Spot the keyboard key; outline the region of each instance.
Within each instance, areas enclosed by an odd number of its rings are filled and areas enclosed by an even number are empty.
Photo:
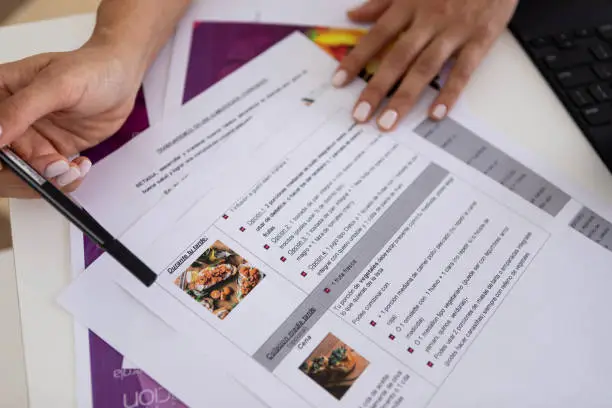
[[[594,100],[588,92],[584,89],[576,89],[568,92],[569,97],[574,103],[577,107],[581,108],[594,102]]]
[[[598,28],[598,32],[600,36],[604,39],[608,41],[612,41],[612,24],[608,24],[601,26]]]
[[[552,53],[544,56],[544,63],[551,69],[556,70],[560,70],[581,65],[590,63],[594,61],[593,57],[586,49],[577,49],[579,50],[560,51],[562,52]]]
[[[609,64],[598,64],[594,66],[594,70],[600,79],[605,80],[607,80],[612,79],[612,64],[608,63]]]
[[[584,28],[582,29],[576,29],[574,33],[577,38],[587,38],[592,36],[593,34],[593,30]]]
[[[565,32],[566,33],[561,33],[557,35],[554,36],[555,41],[559,43],[560,42],[568,41],[573,39],[573,35],[571,33]]]
[[[612,144],[612,125],[607,125],[605,126],[600,126],[592,128],[587,132],[589,137],[596,140],[594,141],[598,142],[599,147],[603,144],[608,145],[608,146]]]
[[[540,37],[534,39],[530,41],[530,45],[535,48],[540,48],[551,45],[551,42],[549,38],[545,37]]]
[[[589,90],[592,95],[600,102],[607,102],[612,100],[612,90],[609,86],[599,83],[601,84],[594,84],[589,86]]]
[[[607,60],[612,58],[612,51],[607,45],[603,44],[598,44],[598,45],[591,47],[591,50],[597,59],[602,60]]]
[[[599,106],[593,107],[583,110],[583,114],[587,122],[593,126],[597,126],[607,124],[611,122],[612,116],[612,107],[609,105],[603,105]]]
[[[571,34],[567,33],[564,33],[557,35],[554,37],[555,41],[559,48],[564,49],[568,49],[573,47],[574,46],[573,37]]]
[[[596,77],[592,70],[586,67],[580,67],[582,68],[577,68],[563,71],[557,74],[557,78],[562,85],[566,88],[570,88],[591,83],[592,82],[596,81]]]

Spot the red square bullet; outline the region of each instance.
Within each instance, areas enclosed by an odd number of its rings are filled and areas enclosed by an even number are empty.
[[[287,258],[283,256],[283,257],[280,258],[281,262],[286,262]]]
[[[375,321],[371,321],[370,324],[372,327],[375,327],[377,323]]]
[[[301,271],[301,276],[304,277],[308,276],[307,275],[307,274],[304,270],[302,273]]]
[[[410,347],[407,351],[412,354],[413,352],[414,354],[414,349]]]
[[[270,248],[271,247],[267,244],[265,244],[264,247],[265,250],[269,250]]]
[[[330,293],[331,290],[329,288],[325,288],[324,291],[326,293]]]
[[[245,232],[246,228],[244,227],[240,227],[240,231],[243,232]]]
[[[227,219],[226,220],[230,217],[226,214],[224,214],[223,217],[223,219]]]
[[[435,365],[430,361],[427,363],[427,366],[431,368],[432,367]]]
[[[394,340],[395,338],[395,336],[391,334],[390,333],[389,338],[390,340]]]

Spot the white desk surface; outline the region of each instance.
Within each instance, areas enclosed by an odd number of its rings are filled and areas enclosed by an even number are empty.
[[[40,202],[12,200],[11,213],[25,356],[31,407],[75,407],[73,339],[72,319],[55,302],[56,295],[70,282],[68,235],[68,224],[44,203]],[[492,128],[510,137],[589,193],[612,205],[612,178],[512,37],[507,32],[502,37],[476,75],[465,94],[466,106],[474,115]],[[93,24],[93,16],[83,16],[77,18],[11,28],[0,29],[0,63],[40,52],[65,50],[77,47],[87,36]]]

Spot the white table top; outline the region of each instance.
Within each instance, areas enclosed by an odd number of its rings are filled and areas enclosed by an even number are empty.
[[[56,295],[70,282],[68,224],[44,202],[12,200],[11,213],[26,365],[31,407],[75,407],[73,336],[72,320],[55,302]],[[550,90],[510,35],[505,33],[476,75],[465,94],[466,107],[490,127],[510,137],[587,192],[612,205],[612,178]],[[11,28],[0,29],[0,63],[40,52],[64,50],[77,47],[86,38],[92,27],[93,17],[88,15],[65,21],[57,21]],[[20,38],[17,43],[10,38]]]

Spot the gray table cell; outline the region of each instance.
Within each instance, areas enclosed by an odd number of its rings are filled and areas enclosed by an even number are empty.
[[[570,224],[571,227],[589,239],[607,249],[612,251],[612,223],[594,212],[587,207],[583,207]]]
[[[570,196],[528,168],[512,158],[451,118],[447,118],[439,123],[428,119],[415,128],[415,132],[442,149],[515,193],[552,216],[557,216],[570,200]]]

